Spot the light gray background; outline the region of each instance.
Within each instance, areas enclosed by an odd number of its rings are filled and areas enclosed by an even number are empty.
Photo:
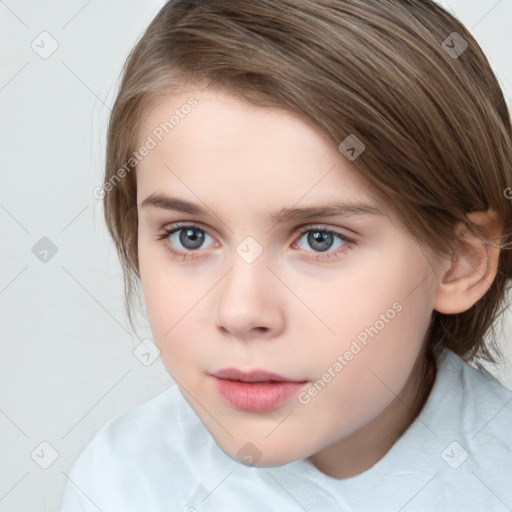
[[[103,222],[101,206],[91,193],[102,181],[106,124],[117,88],[120,69],[130,49],[164,2],[160,0],[84,0],[34,2],[12,0],[0,1],[0,143],[2,157],[0,175],[0,378],[0,511],[58,511],[66,479],[74,460],[94,435],[107,421],[139,404],[173,384],[159,358],[147,367],[133,353],[143,338],[151,338],[151,331],[142,317],[137,335],[130,333],[123,307],[123,292],[120,266]],[[512,44],[512,0],[448,0],[448,4],[481,44],[500,78],[509,104],[512,93],[512,69],[510,51]],[[43,237],[49,238],[59,251],[45,263],[36,258],[31,249]],[[491,369],[507,386],[512,387],[511,363],[501,369]],[[51,50],[52,38],[59,46],[46,60],[36,53]],[[509,339],[511,321],[507,315],[501,342]],[[51,36],[39,35],[46,30]]]

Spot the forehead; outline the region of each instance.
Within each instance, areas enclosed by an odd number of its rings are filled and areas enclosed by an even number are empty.
[[[215,180],[218,186],[238,183],[250,186],[255,182],[272,181],[275,187],[289,187],[292,179],[294,189],[304,193],[313,188],[339,187],[354,196],[359,189],[359,197],[367,196],[368,187],[358,175],[356,168],[339,151],[337,145],[325,131],[296,112],[275,107],[260,107],[241,100],[225,92],[196,89],[192,89],[162,98],[148,111],[141,124],[138,134],[136,147],[140,148],[150,139],[153,147],[149,153],[139,164],[137,170],[138,182],[148,179],[171,177],[168,167],[185,172],[190,179]]]
[[[292,135],[294,139],[308,139],[312,144],[321,140],[327,145],[334,145],[333,141],[323,129],[297,112],[281,106],[258,106],[243,100],[226,91],[219,89],[203,89],[193,87],[154,99],[146,110],[137,134],[137,145],[142,145],[145,137],[152,134],[157,138],[162,137],[170,143],[182,134],[185,138],[192,130],[196,137],[203,136],[206,131],[209,140],[218,140],[227,135],[232,135],[232,129],[236,128],[237,135],[253,135],[250,143],[257,148],[259,140],[269,143],[264,134],[278,128],[281,135],[274,145],[283,142],[284,137]]]

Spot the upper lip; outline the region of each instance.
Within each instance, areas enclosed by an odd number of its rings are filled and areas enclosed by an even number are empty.
[[[246,382],[268,382],[272,381],[285,382],[306,382],[303,380],[292,379],[278,374],[261,370],[243,371],[233,368],[225,368],[210,374],[216,377],[231,380],[236,380]]]

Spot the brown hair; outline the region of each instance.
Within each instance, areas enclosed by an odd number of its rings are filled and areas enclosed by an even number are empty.
[[[125,296],[130,324],[133,293],[140,280],[137,252],[137,218],[134,149],[143,116],[158,99],[189,84],[210,84],[257,105],[284,107],[300,113],[330,135],[336,146],[353,134],[365,144],[365,150],[353,163],[382,207],[395,212],[414,238],[433,254],[448,255],[452,252],[456,224],[463,221],[472,232],[484,235],[465,215],[473,211],[496,210],[504,226],[497,275],[485,296],[464,313],[448,315],[434,311],[426,339],[431,355],[446,346],[468,361],[477,356],[494,362],[499,352],[494,339],[484,340],[489,328],[495,335],[494,322],[501,313],[508,279],[512,276],[512,256],[509,250],[512,222],[511,204],[504,191],[512,186],[512,129],[503,94],[491,68],[479,45],[459,21],[430,0],[173,0],[164,5],[128,57],[108,128],[105,181],[104,210],[106,222],[122,263],[125,282]],[[112,187],[112,179],[124,165],[123,178]],[[459,55],[450,52],[455,40],[463,52]]]

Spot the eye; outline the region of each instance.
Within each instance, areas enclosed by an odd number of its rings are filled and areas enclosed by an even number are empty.
[[[352,247],[354,241],[340,233],[324,226],[310,226],[301,229],[301,236],[299,240],[295,245],[302,249],[300,243],[303,239],[306,244],[313,248],[314,252],[313,259],[321,261],[335,259],[347,253]],[[326,252],[333,247],[341,250]],[[340,243],[336,244],[336,238]]]
[[[213,238],[204,231],[204,230],[193,224],[184,224],[180,225],[174,225],[173,227],[164,229],[163,233],[157,237],[157,239],[165,242],[166,250],[179,259],[193,259],[197,256],[195,254],[187,253],[186,251],[192,251],[192,253],[200,249],[204,242],[206,237]],[[185,250],[181,250],[180,246],[184,247]],[[174,247],[178,247],[179,250],[175,250]]]
[[[351,249],[354,241],[340,233],[324,226],[309,226],[300,229],[301,236],[294,246],[312,254],[308,258],[318,261],[327,261],[341,257]],[[163,242],[167,251],[176,259],[185,260],[190,260],[200,257],[200,249],[205,247],[203,247],[206,237],[213,239],[205,230],[194,224],[189,224],[183,223],[174,225],[169,228],[165,228],[163,233],[158,235],[157,239]],[[301,244],[302,239],[313,249],[313,252],[309,251],[303,247],[304,242]],[[328,251],[334,247],[337,251]],[[336,239],[340,242],[336,245]],[[174,249],[178,246],[178,250]]]

